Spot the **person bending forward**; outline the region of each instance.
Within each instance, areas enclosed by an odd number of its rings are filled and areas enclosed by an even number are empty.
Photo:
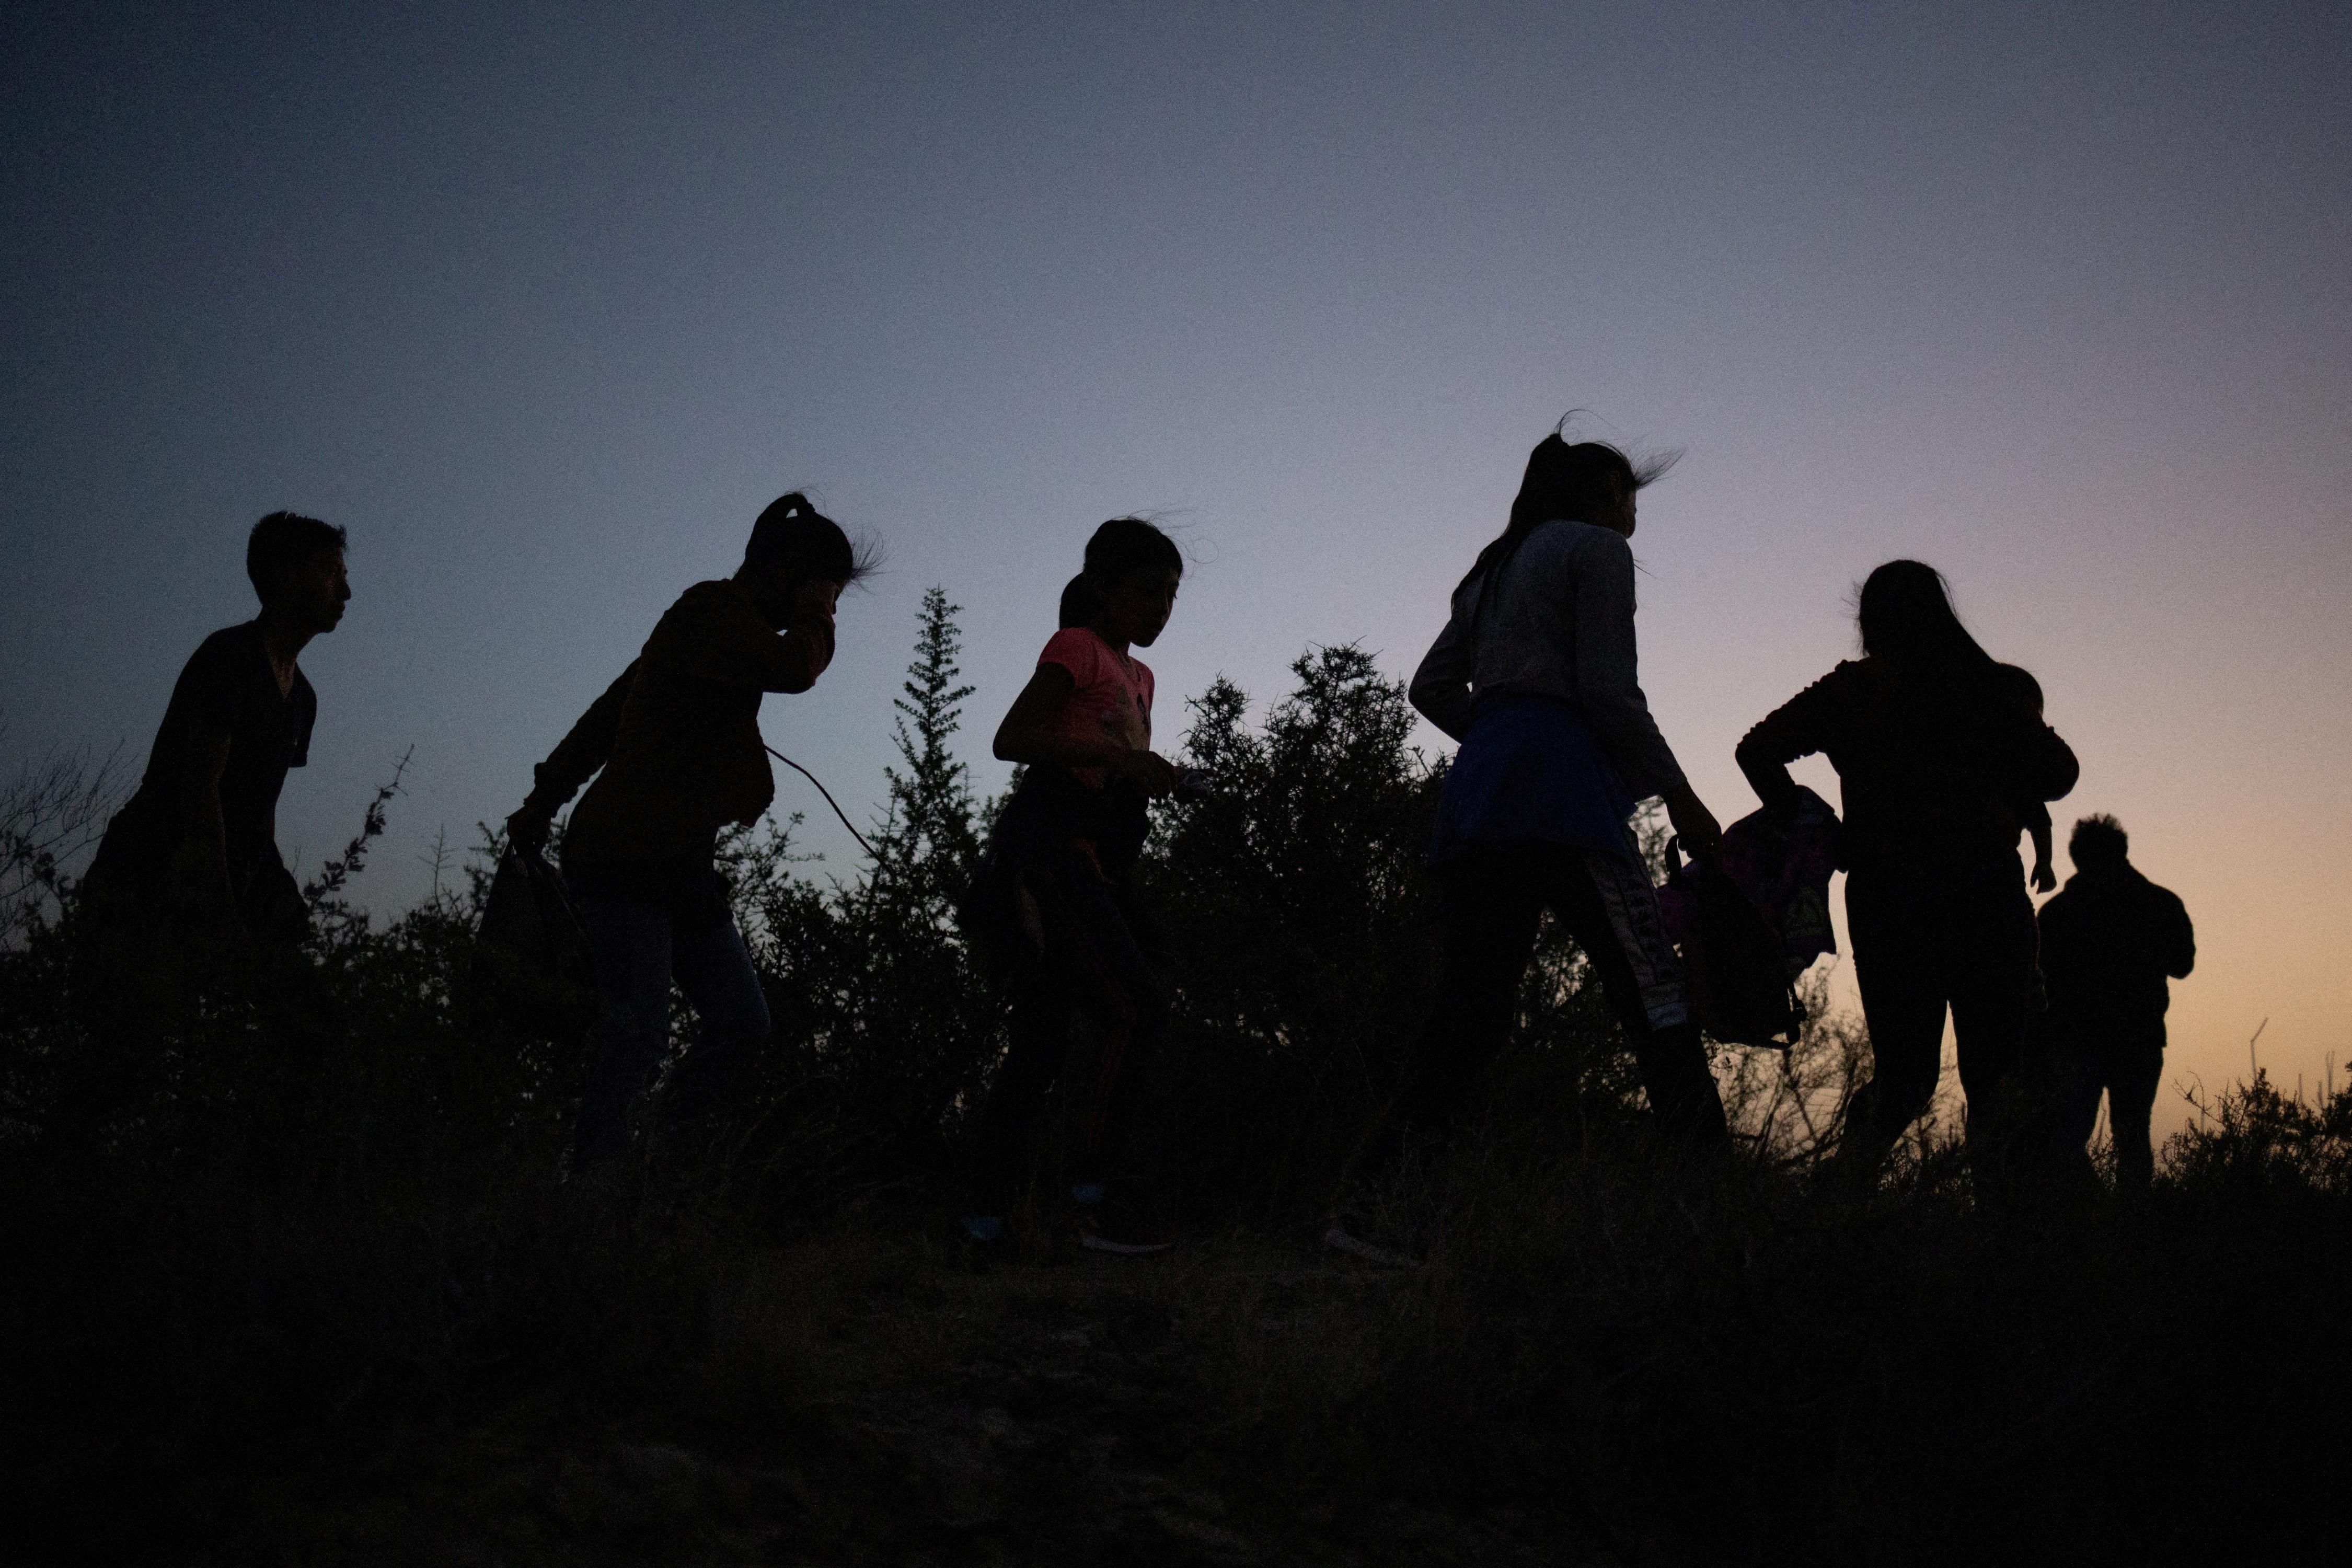
[[[577,897],[603,1004],[572,1149],[573,1170],[592,1168],[626,1147],[632,1103],[651,1085],[667,1043],[672,979],[701,1016],[705,1034],[668,1092],[671,1110],[689,1113],[717,1106],[770,1030],[768,1008],[714,860],[718,834],[730,825],[754,823],[772,800],[775,786],[757,719],[765,692],[806,692],[832,660],[838,594],[867,570],[839,527],[794,492],[769,506],[756,521],[740,568],[730,578],[695,584],[663,615],[640,653],[535,771],[535,789],[507,826],[517,846],[536,850],[562,806],[594,774],[562,837],[562,871]]]

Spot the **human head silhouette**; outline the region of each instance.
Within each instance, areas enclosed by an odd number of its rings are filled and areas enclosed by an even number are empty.
[[[2097,814],[2078,820],[2070,835],[2068,852],[2078,871],[2121,866],[2127,861],[2128,836],[2115,816]]]
[[[1139,518],[1124,517],[1108,520],[1097,528],[1086,545],[1083,574],[1065,591],[1063,606],[1066,616],[1074,610],[1085,612],[1085,622],[1113,642],[1150,647],[1169,619],[1183,571],[1182,553],[1160,528]]]
[[[1543,522],[1561,519],[1590,522],[1631,537],[1635,528],[1635,494],[1664,474],[1675,459],[1672,454],[1636,464],[1616,447],[1597,441],[1568,443],[1557,430],[1538,442],[1531,452],[1519,490],[1512,504],[1507,537],[1513,542]]]
[[[262,604],[264,615],[282,623],[292,622],[305,635],[331,632],[339,622],[351,595],[343,561],[348,531],[310,517],[282,510],[262,517],[249,531],[246,562],[247,574]]]
[[[750,589],[764,618],[780,626],[788,624],[796,600],[810,595],[814,584],[829,585],[831,592],[815,591],[830,609],[832,595],[874,570],[872,552],[855,546],[836,522],[815,509],[801,492],[789,492],[766,507],[757,519],[735,578]]]
[[[1864,653],[1911,672],[1946,676],[1983,673],[1992,668],[1993,661],[1960,621],[1951,603],[1946,580],[1934,568],[1915,560],[1897,560],[1877,566],[1864,581],[1859,595],[1857,617]]]

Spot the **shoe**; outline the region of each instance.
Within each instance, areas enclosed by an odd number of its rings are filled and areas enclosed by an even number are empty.
[[[1174,1246],[1144,1205],[1108,1197],[1100,1184],[1087,1184],[1073,1188],[1078,1241],[1082,1249],[1125,1257],[1153,1256],[1171,1251]]]
[[[1002,1216],[993,1215],[967,1215],[960,1219],[956,1233],[961,1247],[961,1260],[967,1271],[976,1274],[989,1274],[1012,1257],[1012,1242]]]
[[[1365,1238],[1355,1233],[1338,1215],[1328,1218],[1320,1237],[1324,1246],[1383,1268],[1408,1269],[1420,1268],[1423,1260],[1405,1252]]]

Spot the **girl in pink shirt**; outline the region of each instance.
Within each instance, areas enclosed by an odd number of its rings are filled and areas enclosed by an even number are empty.
[[[1180,772],[1151,749],[1152,673],[1131,650],[1151,646],[1167,623],[1181,577],[1182,556],[1161,531],[1137,518],[1105,522],[1087,542],[1084,572],[1064,592],[1062,623],[995,735],[994,754],[1026,770],[995,826],[973,906],[1011,974],[1012,1040],[979,1121],[974,1198],[963,1227],[977,1246],[1000,1247],[1036,1157],[1049,1095],[1061,1102],[1074,1135],[1067,1157],[1081,1245],[1129,1254],[1166,1248],[1139,1183],[1120,1169],[1139,1064],[1156,1040],[1170,990],[1155,930],[1134,903],[1134,871],[1149,826],[1147,800],[1174,792]]]

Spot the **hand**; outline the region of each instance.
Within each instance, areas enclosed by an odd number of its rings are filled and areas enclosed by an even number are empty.
[[[1181,782],[1181,772],[1165,759],[1150,751],[1131,751],[1120,753],[1108,766],[1109,771],[1135,784],[1148,796],[1162,796],[1173,794]]]
[[[811,621],[832,622],[836,615],[840,584],[822,579],[811,579],[803,582],[795,588],[789,605],[790,619],[787,626],[798,626]]]
[[[552,814],[528,803],[506,820],[505,830],[509,846],[526,853],[536,854],[543,847],[551,827]]]
[[[2032,884],[2036,891],[2046,894],[2054,890],[2057,886],[2057,879],[2051,865],[2046,861],[2036,863],[2032,873]]]
[[[1722,831],[1716,818],[1687,787],[1665,795],[1665,804],[1671,822],[1685,850],[1693,858],[1711,862],[1720,858],[1723,846]]]

